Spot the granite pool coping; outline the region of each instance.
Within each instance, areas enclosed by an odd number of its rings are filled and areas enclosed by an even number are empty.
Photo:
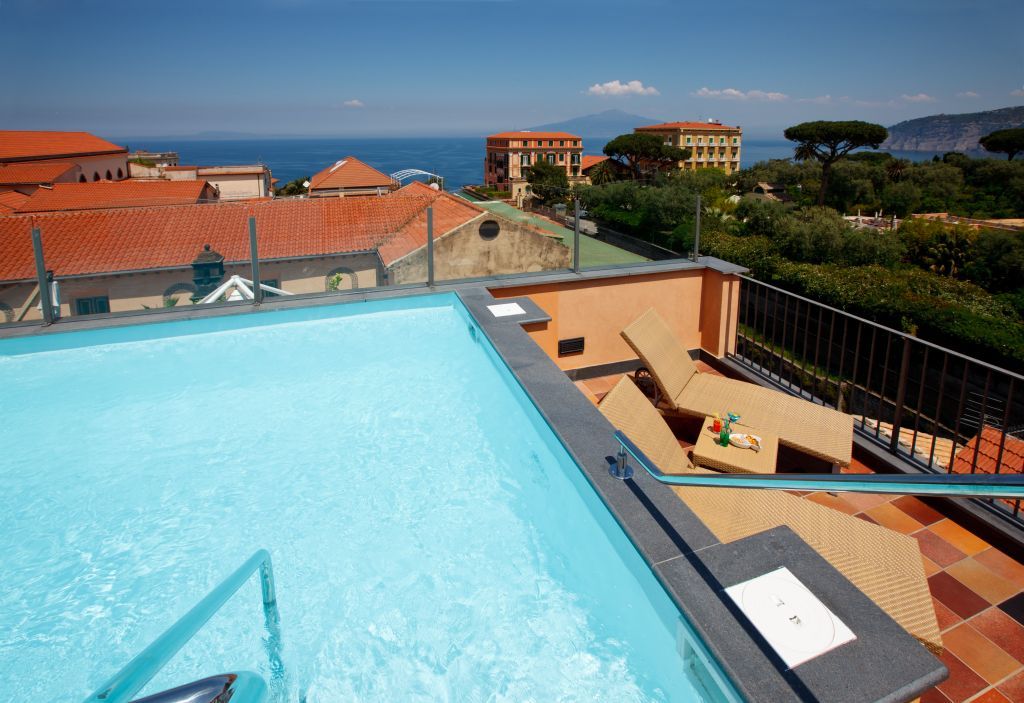
[[[500,303],[518,302],[528,312],[521,316],[494,317],[487,307],[497,300],[484,288],[459,289],[456,293],[685,617],[741,695],[748,700],[789,701],[904,701],[913,699],[948,676],[946,667],[790,529],[778,528],[726,544],[720,543],[698,517],[668,488],[641,470],[626,482],[613,478],[607,470],[617,450],[613,427],[521,327],[538,319],[537,306],[528,298],[501,298]],[[858,635],[856,640],[789,670],[726,595],[723,589],[780,567],[785,565]]]

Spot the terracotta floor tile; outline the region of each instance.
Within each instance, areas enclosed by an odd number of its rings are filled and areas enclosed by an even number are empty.
[[[996,689],[1014,703],[1024,703],[1024,671],[1021,672],[998,684]]]
[[[962,618],[968,618],[989,607],[989,603],[981,596],[975,593],[969,588],[948,574],[944,572],[928,578],[928,583],[933,597],[941,602]]]
[[[849,515],[852,515],[861,511],[847,502],[845,498],[840,496],[834,496],[830,494],[821,492],[817,492],[806,495],[805,499],[810,500],[817,503],[840,511]]]
[[[926,577],[929,577],[943,570],[939,565],[927,557],[922,555],[922,560]]]
[[[937,688],[932,688],[927,691],[918,699],[917,703],[951,703],[950,699],[939,691]]]
[[[994,605],[1001,603],[1019,592],[1019,588],[973,558],[967,558],[947,567],[946,572]]]
[[[856,459],[853,459],[850,466],[843,468],[842,473],[859,474],[870,474],[875,473],[872,469]]]
[[[913,534],[914,538],[918,540],[922,554],[944,568],[964,558],[965,554],[927,528]]]
[[[861,494],[849,493],[842,497],[859,511],[866,511],[877,506],[890,502],[894,496],[889,495],[860,493]]]
[[[1020,588],[1024,589],[1024,565],[994,547],[979,553],[975,558],[1000,575],[1014,583]]]
[[[964,619],[938,600],[933,598],[933,604],[940,631],[944,631],[962,623]]]
[[[1024,625],[1024,593],[1021,593],[999,604],[1000,609],[1018,622]]]
[[[973,555],[990,548],[989,544],[958,524],[947,518],[932,525],[928,528],[937,534],[961,551],[968,555]]]
[[[919,522],[925,525],[929,525],[943,519],[943,515],[916,497],[910,496],[902,496],[892,501],[892,504],[905,512]]]
[[[947,649],[942,656],[941,660],[949,670],[950,676],[936,687],[942,693],[951,701],[958,703],[965,700],[981,691],[987,687],[986,682],[967,665]]]
[[[886,503],[865,511],[874,521],[883,526],[905,534],[910,534],[922,528],[924,525],[891,503]]]
[[[991,688],[980,695],[971,699],[970,703],[1006,703],[1010,700],[1000,693],[995,688]]]
[[[983,635],[996,644],[1020,662],[1024,662],[1024,625],[1022,625],[998,608],[989,608],[971,619],[970,624]]]
[[[1021,668],[1021,664],[1009,654],[975,630],[968,622],[946,632],[942,636],[944,647],[990,684],[995,684],[1013,674]]]
[[[877,520],[873,519],[868,513],[862,513],[864,512],[855,514],[857,518],[873,524],[879,524]]]

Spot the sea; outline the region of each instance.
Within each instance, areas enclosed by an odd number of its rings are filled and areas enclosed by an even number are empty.
[[[280,185],[299,178],[306,178],[347,156],[353,156],[388,174],[407,169],[419,169],[443,177],[447,191],[455,191],[466,185],[482,183],[485,147],[484,137],[384,138],[312,138],[206,139],[163,137],[125,137],[111,139],[116,143],[128,146],[129,150],[177,151],[182,165],[231,165],[261,163],[267,164]],[[792,158],[794,144],[785,140],[743,139],[741,166],[746,167],[765,160]],[[585,154],[600,154],[606,139],[584,136]],[[916,161],[929,160],[939,152],[890,152],[895,156]]]

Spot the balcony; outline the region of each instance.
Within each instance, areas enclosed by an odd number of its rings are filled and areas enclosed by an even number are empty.
[[[36,277],[2,284],[3,301],[19,295],[0,337],[29,339],[50,333],[127,326],[149,321],[240,320],[249,314],[442,292],[460,294],[509,368],[583,468],[650,567],[659,574],[685,619],[697,624],[716,653],[728,652],[726,667],[741,687],[767,681],[775,701],[807,697],[721,601],[721,567],[709,555],[773,540],[818,566],[841,592],[864,600],[863,590],[820,559],[811,544],[787,528],[731,540],[708,537],[708,526],[671,491],[640,479],[626,484],[612,482],[602,461],[616,450],[610,434],[579,433],[580,424],[604,432],[609,426],[593,407],[624,375],[636,376],[641,362],[619,333],[646,310],[656,309],[704,373],[747,381],[856,416],[849,473],[1019,473],[1022,377],[744,277],[742,269],[714,259],[652,261],[595,236],[574,233],[557,218],[523,213],[502,203],[464,204],[417,188],[401,237],[383,233],[372,255],[362,238],[349,249],[296,257],[276,223],[298,202],[233,204],[233,226],[187,234],[212,246],[151,270],[135,269],[129,290],[99,274],[84,282],[82,270],[70,268],[68,216],[35,218],[5,232],[7,251],[23,256]],[[814,492],[797,498],[916,540],[951,675],[937,690],[1015,695],[1024,677],[1018,617],[1024,602],[1021,502],[992,499],[936,499]],[[807,677],[800,682],[839,695],[836,687],[865,684],[843,665],[872,652],[841,648],[823,656],[848,677]],[[827,471],[821,460],[782,446],[776,471],[798,473]],[[909,638],[902,644],[880,643],[875,657],[896,646],[886,676],[924,651]],[[680,446],[691,452],[701,433],[700,421],[673,418],[670,425]],[[524,309],[522,323],[494,317],[485,303],[517,302]],[[73,302],[102,297],[113,312],[73,315]],[[874,615],[891,625],[868,598],[850,616]],[[343,222],[348,203],[314,204],[331,211],[333,221]],[[321,234],[345,243],[352,225]],[[432,197],[429,213],[412,206]],[[453,224],[464,209],[468,224]]]

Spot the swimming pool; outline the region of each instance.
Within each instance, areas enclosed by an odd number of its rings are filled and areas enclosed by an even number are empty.
[[[3,390],[0,533],[5,583],[0,592],[0,681],[14,700],[61,701],[83,698],[142,649],[259,547],[274,557],[285,670],[280,685],[289,700],[682,701],[719,696],[680,654],[680,614],[455,296],[438,295],[61,334],[0,342],[0,386]],[[236,595],[146,688],[147,693],[222,671],[254,670],[270,680],[255,578]]]

